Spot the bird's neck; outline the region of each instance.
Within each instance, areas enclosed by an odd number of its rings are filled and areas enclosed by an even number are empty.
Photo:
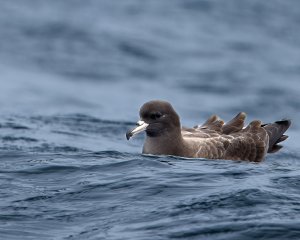
[[[166,155],[179,155],[179,153],[183,151],[184,145],[184,141],[182,137],[180,127],[179,129],[175,129],[172,131],[157,137],[155,137],[147,136],[144,144],[143,151],[144,154]]]

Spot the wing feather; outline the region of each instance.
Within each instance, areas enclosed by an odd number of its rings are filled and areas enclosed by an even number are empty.
[[[244,122],[246,118],[246,114],[244,112],[240,112],[240,113],[236,115],[233,119],[226,123],[222,128],[223,135],[224,134],[230,134],[242,130],[244,126]]]

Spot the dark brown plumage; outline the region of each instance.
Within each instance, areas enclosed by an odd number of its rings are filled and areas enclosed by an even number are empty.
[[[258,120],[252,121],[248,126],[244,128],[244,122],[246,118],[246,114],[242,112],[226,123],[215,115],[211,117],[202,125],[198,125],[193,128],[181,128],[179,116],[168,102],[155,100],[145,103],[140,110],[141,121],[139,121],[137,127],[126,134],[127,139],[136,134],[142,131],[146,131],[146,138],[143,149],[143,153],[159,155],[172,155],[191,158],[226,159],[239,160],[245,160],[257,162],[262,161],[267,153],[277,152],[282,147],[277,144],[285,140],[289,137],[283,134],[290,127],[291,120],[283,120],[268,124],[263,124]]]

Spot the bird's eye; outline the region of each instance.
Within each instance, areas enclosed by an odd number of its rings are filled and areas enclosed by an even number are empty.
[[[157,112],[156,113],[152,113],[150,114],[150,118],[154,120],[159,118],[163,115],[161,113]]]

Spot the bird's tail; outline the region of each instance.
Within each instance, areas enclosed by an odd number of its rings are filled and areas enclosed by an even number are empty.
[[[273,153],[278,151],[283,147],[277,143],[279,143],[287,139],[288,137],[289,136],[285,135],[284,134],[291,124],[291,121],[289,120],[281,120],[273,123],[267,124],[262,125],[262,126],[267,132],[269,136],[269,144],[268,153]]]

